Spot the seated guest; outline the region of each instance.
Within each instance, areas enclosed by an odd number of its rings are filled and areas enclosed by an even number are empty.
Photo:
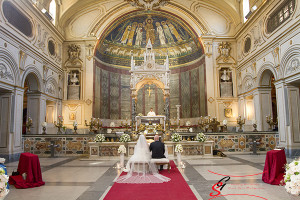
[[[163,143],[159,141],[159,137],[160,136],[156,135],[154,137],[154,142],[151,143],[149,149],[150,147],[150,151],[152,151],[152,158],[157,159],[162,158],[166,158],[164,154],[165,152],[165,148],[164,143]],[[160,168],[161,171],[163,169],[163,165],[161,165]]]
[[[147,116],[156,116],[155,112],[153,111],[153,107],[152,109],[151,107],[150,112],[148,112]]]

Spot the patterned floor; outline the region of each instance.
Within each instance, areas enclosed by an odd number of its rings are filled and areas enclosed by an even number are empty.
[[[104,160],[92,161],[83,161],[77,158],[40,158],[43,175],[43,179],[47,185],[38,188],[26,189],[24,190],[11,188],[10,193],[5,200],[37,200],[54,199],[73,200],[77,199],[81,200],[94,200],[103,199],[113,183],[113,181],[120,172],[115,168],[118,162],[117,158],[112,158]],[[241,176],[251,174],[257,174],[262,172],[265,159],[265,153],[257,156],[246,154],[229,154],[227,158],[213,159],[205,159],[197,157],[183,157],[186,168],[181,170],[183,176],[199,200],[208,200],[211,198],[210,193],[217,194],[212,190],[212,186],[218,182],[223,177],[212,173],[207,170],[217,173],[228,175]],[[288,194],[282,186],[275,186],[263,183],[260,175],[246,177],[232,177],[226,182],[226,186],[222,189],[221,194],[226,196],[214,198],[218,200],[254,200],[259,199],[278,200],[288,199],[295,200],[300,198]],[[6,163],[9,173],[17,169],[18,162]],[[229,195],[227,194],[245,194],[243,195]]]

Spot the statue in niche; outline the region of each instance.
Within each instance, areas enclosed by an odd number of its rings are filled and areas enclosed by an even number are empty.
[[[221,80],[225,82],[228,82],[230,79],[231,78],[227,75],[226,68],[223,72],[222,77],[221,75]]]
[[[69,77],[68,84],[68,93],[67,91],[68,100],[79,100],[80,98],[80,82],[79,78],[78,78],[80,74],[79,71],[75,70],[76,71],[71,71],[68,76]]]
[[[79,79],[77,78],[76,73],[73,73],[73,77],[70,78],[70,81],[71,85],[77,85],[79,83]]]
[[[232,97],[233,95],[233,90],[232,75],[231,71],[229,69],[225,68],[220,70],[220,93],[221,97]]]

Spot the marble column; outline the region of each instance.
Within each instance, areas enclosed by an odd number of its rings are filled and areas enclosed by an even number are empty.
[[[28,100],[27,113],[27,117],[31,117],[33,122],[33,125],[31,129],[31,134],[41,134],[42,132],[42,130],[41,123],[45,121],[46,115],[46,99],[45,95],[39,92],[28,92],[27,94]]]
[[[271,88],[267,87],[268,88],[257,88],[254,92],[254,101],[255,113],[255,117],[257,121],[257,130],[260,131],[268,131],[269,127],[268,123],[266,121],[266,116],[272,115],[272,107],[271,92]]]
[[[170,114],[169,109],[170,105],[169,101],[169,97],[166,97],[165,100],[165,111],[166,121],[169,122],[170,120]]]
[[[279,141],[279,145],[286,147],[286,154],[289,156],[294,156],[295,152],[300,149],[300,126],[299,122],[300,118],[300,107],[299,88],[285,83],[283,80],[281,80],[274,83],[276,88],[277,107],[278,113],[278,121]]]
[[[132,103],[131,115],[132,119],[132,132],[134,129],[135,120],[136,114],[136,99],[134,97],[131,99]]]
[[[180,129],[180,109],[181,105],[176,105],[177,111],[177,119],[178,129]]]
[[[20,88],[16,88],[6,92],[2,92],[0,96],[0,125],[1,123],[0,130],[0,153],[11,155],[22,152],[22,124],[23,102],[23,98],[24,90]]]

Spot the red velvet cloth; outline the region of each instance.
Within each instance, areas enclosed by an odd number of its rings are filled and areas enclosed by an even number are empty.
[[[194,194],[185,180],[177,168],[174,162],[170,160],[171,169],[169,174],[167,170],[160,171],[159,173],[171,179],[169,182],[161,183],[139,184],[114,183],[112,187],[109,191],[107,195],[105,196],[104,200],[152,200],[156,199],[167,200],[198,200]],[[121,176],[126,174],[124,171]]]
[[[42,175],[38,156],[30,153],[22,153],[19,160],[18,169],[17,171],[21,174],[17,176],[10,176],[9,179],[9,183],[13,185],[17,188],[19,189],[26,188],[38,187],[44,185],[45,183],[42,179]],[[24,173],[27,173],[27,177],[26,180],[23,180],[22,176],[20,176]]]
[[[286,160],[285,151],[283,150],[272,150],[267,152],[264,169],[262,177],[262,180],[266,183],[268,183],[274,185],[279,185],[281,181],[284,177],[283,176],[285,173],[285,168]]]

